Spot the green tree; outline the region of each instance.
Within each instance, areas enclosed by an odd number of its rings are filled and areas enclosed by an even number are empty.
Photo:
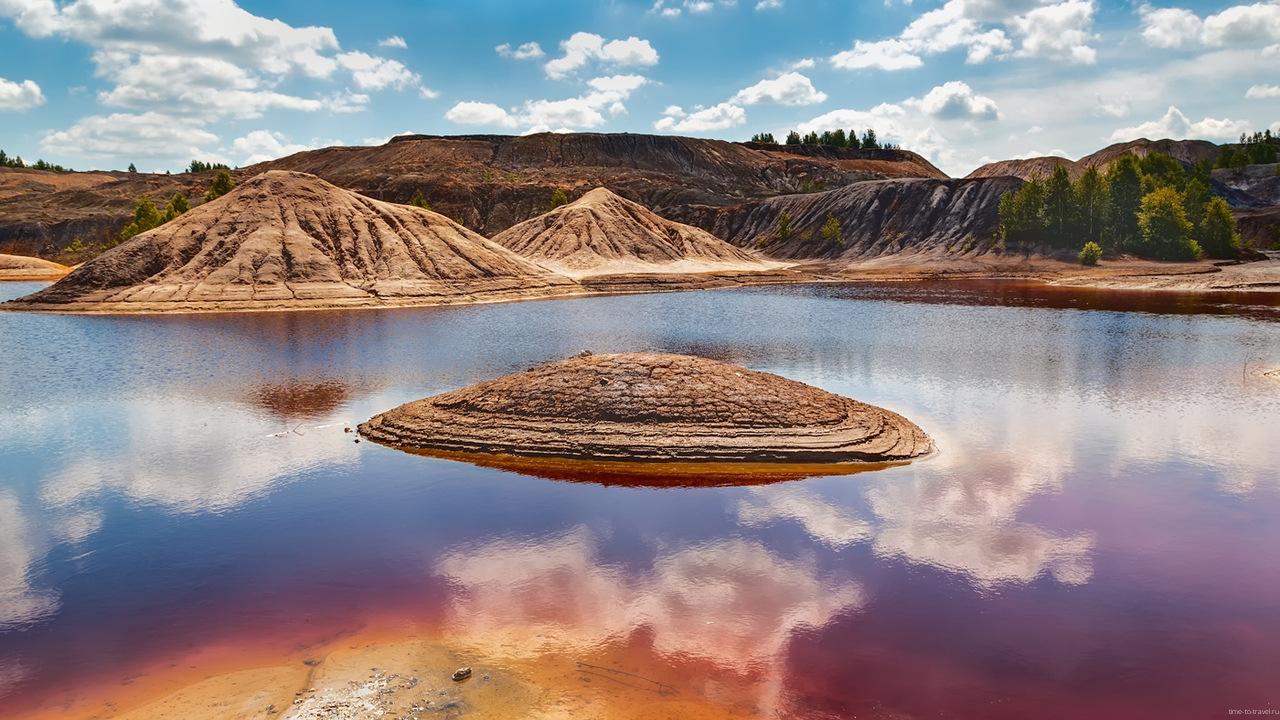
[[[798,132],[793,130],[788,133],[784,144],[791,145],[796,145],[801,144],[802,139]]]
[[[1091,242],[1102,245],[1103,229],[1109,199],[1106,180],[1094,166],[1089,166],[1073,187],[1074,200],[1077,208],[1076,220],[1077,224],[1076,232],[1087,242]]]
[[[1211,258],[1235,258],[1240,248],[1241,238],[1237,230],[1235,219],[1226,201],[1220,197],[1213,197],[1205,204],[1200,223],[1198,236],[1205,252]]]
[[[1019,190],[1007,192],[1001,199],[998,210],[1000,235],[1006,244],[1015,243],[1024,245],[1039,240],[1044,234],[1043,216],[1044,194],[1044,182],[1038,177],[1033,177],[1023,183]]]
[[[426,210],[432,210],[429,203],[420,189],[417,189],[409,204]]]
[[[1071,245],[1071,231],[1075,225],[1074,218],[1076,210],[1069,173],[1064,166],[1058,165],[1044,185],[1043,213],[1045,230],[1051,244],[1057,247],[1067,247]]]
[[[1102,248],[1097,242],[1088,241],[1083,247],[1078,256],[1079,264],[1088,266],[1097,265],[1102,255]]]
[[[121,230],[119,236],[119,242],[123,242],[139,234],[159,226],[166,220],[156,207],[154,203],[149,197],[144,195],[136,202],[133,221],[125,225]]]
[[[879,143],[874,129],[869,128],[864,131],[861,143],[861,147],[865,149],[879,149]]]
[[[1137,217],[1141,241],[1139,249],[1154,258],[1168,260],[1192,260],[1198,258],[1202,252],[1200,247],[1191,236],[1192,226],[1186,215],[1181,196],[1175,188],[1168,186],[1155,189],[1143,197]]]
[[[227,171],[223,170],[218,172],[211,184],[210,190],[205,194],[205,201],[212,201],[224,195],[235,187],[235,184]]]
[[[554,210],[554,209],[568,204],[569,200],[565,192],[561,189],[557,188],[552,194],[550,202],[550,209]]]
[[[1170,186],[1182,191],[1187,181],[1186,172],[1180,162],[1168,155],[1160,153],[1150,153],[1138,161],[1140,171],[1143,176],[1143,188],[1146,193],[1160,187]]]
[[[791,220],[787,212],[782,212],[778,219],[776,230],[774,234],[774,239],[785,239],[789,237],[793,234],[793,229],[791,226]]]
[[[847,138],[847,147],[854,149],[858,149],[862,147],[861,143],[856,132],[850,128]]]
[[[1137,243],[1139,238],[1137,214],[1141,207],[1143,195],[1142,184],[1142,175],[1136,158],[1131,155],[1125,155],[1112,162],[1106,174],[1106,181],[1108,189],[1108,209],[1105,228],[1106,246],[1121,251],[1132,249]]]
[[[845,243],[840,222],[833,214],[828,213],[825,221],[820,230],[820,234],[824,241],[831,245],[837,245],[843,247]]]
[[[777,144],[772,133],[765,132],[763,133],[758,133],[752,136],[751,142],[763,144]]]
[[[167,222],[177,217],[186,212],[190,209],[188,198],[185,194],[179,191],[170,200],[165,209],[163,222]]]
[[[816,131],[812,131],[803,136],[802,140],[802,144],[811,145],[816,145],[820,144],[820,137]]]
[[[1181,192],[1184,210],[1193,227],[1192,235],[1198,242],[1202,241],[1200,231],[1207,204],[1211,196],[1209,185],[1200,179],[1192,179],[1187,181]]]
[[[131,173],[135,173],[138,171],[135,165],[136,164],[130,163],[128,167],[128,172]]]

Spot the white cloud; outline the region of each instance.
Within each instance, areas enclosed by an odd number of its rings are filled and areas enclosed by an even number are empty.
[[[633,36],[623,40],[613,40],[606,43],[603,37],[591,33],[577,32],[560,44],[564,55],[545,64],[546,74],[553,79],[562,79],[592,61],[612,66],[651,66],[657,64],[660,57],[647,40],[643,40]]]
[[[722,103],[687,114],[677,106],[668,107],[663,117],[654,124],[655,129],[664,132],[702,132],[740,126],[746,122],[746,114],[744,108],[728,103]]]
[[[949,0],[943,6],[922,14],[910,23],[897,37],[873,41],[856,40],[853,48],[831,56],[834,67],[845,69],[875,68],[885,70],[900,70],[917,68],[923,65],[922,56],[965,49],[967,64],[979,64],[993,58],[1003,58],[1015,53],[1010,33],[1021,41],[1017,56],[1062,59],[1090,65],[1096,61],[1096,52],[1087,44],[1096,38],[1090,31],[1095,7],[1093,0],[1070,0],[1046,6],[1036,0]],[[992,22],[1002,23],[1006,28],[988,27]]]
[[[645,76],[631,74],[596,77],[588,81],[591,91],[579,97],[556,100],[539,99],[526,101],[519,112],[510,112],[494,104],[479,102],[459,102],[445,115],[446,119],[459,124],[476,125],[492,125],[507,128],[528,126],[527,132],[560,131],[571,132],[573,128],[595,128],[607,122],[600,111],[607,109],[614,116],[626,113],[624,102],[636,89],[650,82]]]
[[[0,111],[21,111],[33,108],[45,103],[46,99],[37,83],[28,79],[17,83],[0,77]]]
[[[1249,88],[1245,95],[1245,99],[1255,99],[1280,97],[1280,86],[1258,84]]]
[[[386,38],[379,41],[378,44],[381,47],[387,47],[403,49],[407,49],[407,42],[399,35]]]
[[[773,103],[787,105],[808,105],[824,102],[827,98],[827,94],[816,90],[808,77],[797,72],[789,72],[771,80],[762,80],[756,84],[740,91],[733,97],[732,102],[748,105],[763,103]]]
[[[1024,56],[1065,60],[1081,64],[1095,64],[1097,51],[1087,44],[1097,37],[1090,32],[1095,5],[1092,0],[1069,0],[1058,4],[1038,8],[1022,16],[1011,19],[1008,24],[1022,37],[1022,45],[1017,54]]]
[[[335,59],[346,69],[351,71],[354,84],[360,90],[376,91],[391,88],[401,89],[418,85],[420,77],[398,61],[372,56],[359,51],[338,54]]]
[[[34,533],[17,500],[10,492],[0,493],[0,631],[28,626],[55,614],[60,603],[56,592],[39,589],[35,586],[35,576],[41,565],[43,550],[33,540]],[[12,669],[0,665],[0,692],[3,692],[5,676],[12,673]]]
[[[791,63],[788,67],[789,70],[798,70],[811,69],[816,66],[816,61],[812,58],[805,58]]]
[[[1105,115],[1119,118],[1128,116],[1132,111],[1132,102],[1129,94],[1125,93],[1118,99],[1111,101],[1106,101],[1101,94],[1096,95],[1097,105],[1095,111],[1095,115]]]
[[[445,114],[446,119],[457,124],[470,125],[493,125],[510,128],[518,125],[518,120],[504,109],[494,104],[483,102],[464,101],[458,103]]]
[[[1197,42],[1203,30],[1203,22],[1199,16],[1188,10],[1180,8],[1154,8],[1144,5],[1140,10],[1143,25],[1142,36],[1149,46],[1164,48],[1175,48]]]
[[[900,40],[890,39],[873,42],[856,41],[853,49],[844,51],[832,57],[831,61],[836,68],[853,70],[867,68],[875,68],[886,70],[914,69],[923,66],[921,58],[913,52],[912,46]]]
[[[139,114],[118,113],[107,116],[86,116],[66,130],[47,133],[42,140],[41,146],[49,153],[92,157],[149,158],[172,158],[177,159],[198,157],[225,162],[231,162],[206,150],[217,143],[218,136],[201,127],[174,117],[154,112]]]
[[[905,101],[919,108],[927,114],[940,119],[995,120],[999,118],[997,105],[993,99],[977,94],[963,81],[951,81],[934,88],[920,100]]]
[[[8,0],[0,3],[0,14],[15,18],[17,27],[32,37],[58,36],[88,45],[96,75],[111,85],[97,97],[104,105],[186,118],[207,122],[227,117],[252,118],[272,108],[312,112],[327,108],[321,98],[288,94],[277,89],[282,82],[294,78],[332,80],[339,70],[350,71],[355,90],[416,87],[418,77],[398,62],[361,53],[342,53],[333,29],[325,27],[295,27],[281,21],[253,15],[230,0],[82,0],[61,4],[39,0]],[[397,37],[382,41],[383,46],[396,46]],[[337,111],[353,109],[350,101]]]
[[[755,10],[758,11],[773,9],[781,9],[784,5],[783,0],[759,0],[755,6]]]
[[[1121,128],[1113,132],[1110,139],[1114,141],[1125,141],[1143,137],[1151,139],[1232,139],[1251,129],[1249,121],[1207,118],[1197,122],[1192,122],[1176,107],[1170,106],[1164,116],[1157,120],[1143,123],[1133,127]]]
[[[532,59],[543,57],[545,53],[537,42],[526,42],[513,49],[509,43],[502,44],[495,47],[495,51],[501,56],[519,60]]]
[[[240,164],[244,166],[275,159],[307,150],[313,149],[317,146],[289,142],[287,136],[278,132],[266,130],[256,130],[234,140],[231,147],[238,156],[244,158]]]
[[[1179,8],[1154,8],[1148,5],[1140,9],[1143,25],[1142,36],[1149,45],[1162,48],[1176,48],[1199,44],[1210,47],[1252,47],[1267,46],[1268,51],[1275,52],[1280,49],[1280,5],[1271,1],[1247,5],[1238,5],[1227,8],[1221,12],[1202,18],[1190,10]]]

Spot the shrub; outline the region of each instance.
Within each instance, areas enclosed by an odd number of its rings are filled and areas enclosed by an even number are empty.
[[[429,203],[420,189],[417,189],[409,204],[426,210],[431,210]]]
[[[820,234],[824,241],[831,245],[837,245],[843,247],[845,244],[845,240],[842,234],[842,228],[837,218],[829,212],[825,221],[820,230]]]
[[[569,200],[565,192],[561,189],[556,189],[553,193],[550,200],[550,209],[553,210],[557,208],[568,204]]]
[[[228,172],[224,171],[218,172],[211,185],[210,189],[205,196],[205,201],[212,201],[224,195],[235,187],[235,183],[232,180]]]
[[[1078,255],[1079,263],[1084,266],[1090,266],[1097,265],[1102,255],[1102,248],[1097,242],[1088,241]]]

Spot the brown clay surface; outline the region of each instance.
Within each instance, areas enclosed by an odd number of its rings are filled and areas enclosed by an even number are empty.
[[[576,278],[605,274],[684,273],[720,271],[751,271],[779,267],[778,263],[767,262],[698,228],[665,219],[640,205],[625,199],[604,188],[596,188],[572,203],[518,224],[495,236],[493,241],[549,269]]]
[[[895,413],[772,374],[759,372],[710,359],[668,354],[625,353],[595,355],[585,354],[403,405],[360,425],[362,435],[387,445],[458,452],[633,461],[833,463],[903,461],[932,453],[934,443],[920,428]]]
[[[424,209],[375,201],[301,173],[273,171],[255,177],[219,199],[196,208],[154,230],[144,233],[88,262],[51,287],[15,302],[15,309],[128,312],[133,311],[251,309],[326,306],[365,306],[477,302],[577,292],[574,282],[523,259],[442,216]]]
[[[50,261],[39,258],[23,256],[0,254],[0,281],[32,281],[55,280],[60,278],[71,272],[72,268]]]

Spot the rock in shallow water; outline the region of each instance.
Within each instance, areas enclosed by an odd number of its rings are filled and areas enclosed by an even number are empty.
[[[358,427],[362,436],[387,445],[455,453],[478,453],[543,458],[663,462],[879,463],[910,460],[934,452],[934,442],[918,427],[898,414],[785,378],[705,358],[667,354],[625,353],[577,356],[406,404],[377,416]]]

